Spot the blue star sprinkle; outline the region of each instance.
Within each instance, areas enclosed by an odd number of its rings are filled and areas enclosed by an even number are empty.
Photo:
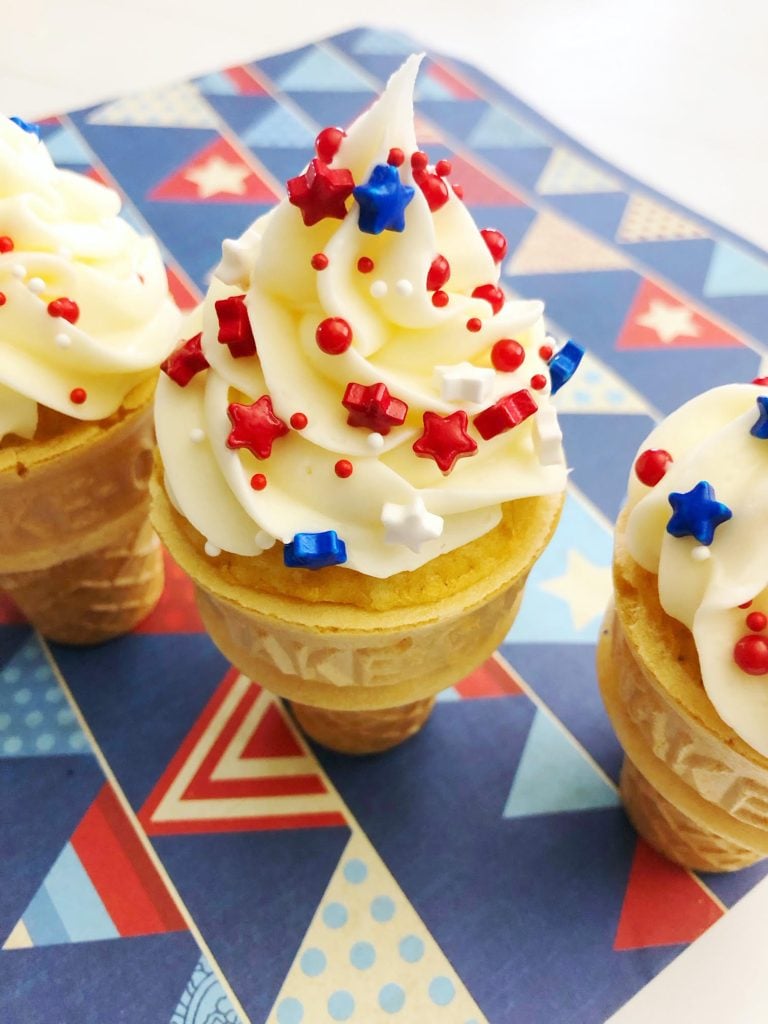
[[[39,140],[41,132],[38,125],[28,123],[19,117],[17,116],[13,116],[9,119],[27,133],[35,135]]]
[[[296,568],[304,568],[313,570],[346,562],[347,558],[345,543],[337,535],[334,530],[316,533],[297,533],[291,542],[285,545],[284,552],[284,562],[286,566]]]
[[[551,394],[554,395],[575,373],[584,354],[584,349],[574,341],[570,340],[552,357],[549,363],[549,368],[551,379]]]
[[[759,439],[768,440],[768,397],[761,396],[757,398],[758,412],[758,419],[752,427],[750,431],[751,435]]]
[[[702,545],[711,545],[716,527],[732,518],[732,511],[724,504],[716,500],[713,487],[707,481],[700,481],[691,491],[682,493],[674,492],[669,494],[668,499],[673,510],[673,514],[667,525],[667,532],[675,537],[694,536]]]
[[[353,194],[360,208],[358,225],[361,231],[376,235],[387,229],[402,232],[405,226],[405,208],[413,198],[415,188],[401,184],[398,169],[394,166],[385,164],[375,165],[367,183],[354,189]]]

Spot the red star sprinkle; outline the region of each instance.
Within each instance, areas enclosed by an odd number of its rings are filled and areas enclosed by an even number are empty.
[[[488,440],[506,431],[511,429],[536,412],[538,407],[528,390],[525,389],[503,397],[473,418],[473,424],[484,440]]]
[[[488,248],[495,263],[500,263],[504,258],[507,252],[507,241],[504,235],[500,231],[493,229],[484,229],[480,232]]]
[[[76,323],[80,315],[80,311],[76,302],[65,297],[61,297],[50,302],[47,307],[47,311],[50,316],[56,318],[63,318],[72,324]]]
[[[270,396],[264,395],[250,405],[231,403],[227,411],[233,428],[226,442],[228,447],[232,449],[246,448],[260,459],[267,459],[271,454],[273,441],[289,432],[287,424],[274,414]]]
[[[291,179],[287,183],[289,201],[300,209],[305,226],[311,226],[328,217],[343,219],[347,215],[346,201],[353,191],[354,183],[351,173],[347,169],[332,170],[321,160],[316,158],[311,161],[307,170],[304,174]]]
[[[504,305],[505,299],[503,291],[496,285],[491,283],[476,287],[472,293],[472,297],[486,300],[491,306],[494,315],[498,314]]]
[[[315,146],[318,158],[326,164],[330,164],[340,147],[342,140],[346,136],[346,132],[337,127],[325,127],[317,136],[315,142]]]
[[[256,355],[256,345],[245,303],[245,295],[238,295],[216,301],[215,308],[219,323],[218,342],[227,345],[233,358],[241,358]]]
[[[468,416],[464,410],[458,410],[448,416],[444,417],[436,413],[428,411],[423,414],[424,432],[412,445],[415,453],[421,457],[432,457],[442,472],[446,474],[450,472],[459,458],[472,455],[477,451],[477,443],[467,434]]]
[[[352,382],[347,385],[341,404],[349,411],[347,424],[354,427],[364,427],[383,435],[388,434],[392,427],[401,425],[405,420],[409,408],[405,402],[390,395],[385,385],[381,383],[365,386]]]
[[[751,383],[755,385],[764,386],[768,386],[768,377],[759,377],[754,379]]]
[[[185,387],[197,373],[209,368],[209,364],[201,348],[202,332],[198,334],[181,344],[161,365],[160,369],[170,377],[178,386]]]
[[[438,254],[431,263],[426,280],[426,287],[428,291],[436,291],[442,289],[443,285],[449,280],[451,271],[448,260],[443,256]]]

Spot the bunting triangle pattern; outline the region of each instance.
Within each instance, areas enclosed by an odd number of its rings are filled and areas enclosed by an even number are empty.
[[[181,83],[174,86],[141,92],[99,107],[88,115],[88,123],[96,125],[128,126],[143,127],[208,128],[216,126],[216,115],[193,83]]]
[[[109,785],[105,784],[57,859],[24,913],[2,947],[6,950],[158,934],[186,930],[186,925],[156,869]]]
[[[443,1021],[447,1024],[487,1024],[486,1018],[366,837],[358,831],[351,836],[267,1020],[267,1024],[324,1024],[328,1021],[360,1020],[370,1024],[389,1024],[393,1019],[407,1021]]]
[[[438,695],[438,700],[445,701],[497,698],[518,695],[524,692],[513,670],[495,657],[491,657],[461,681]]]
[[[617,178],[596,165],[565,148],[556,148],[552,153],[536,184],[536,190],[543,195],[559,195],[604,193],[620,191],[621,187]]]
[[[225,138],[217,138],[194,155],[189,161],[152,189],[148,197],[151,201],[210,203],[272,203],[280,197],[278,191],[240,155]]]
[[[617,350],[634,349],[726,348],[739,347],[742,343],[735,336],[657,284],[643,278],[615,344]]]
[[[559,413],[591,414],[649,414],[649,407],[643,396],[591,352],[586,351],[580,365],[578,374],[569,386],[560,390],[554,400]]]
[[[71,165],[77,167],[90,166],[92,158],[83,142],[77,133],[67,125],[62,125],[45,137],[45,143],[52,160],[57,164]]]
[[[396,32],[373,30],[364,30],[357,37],[353,45],[353,51],[360,55],[389,56],[399,56],[406,57],[413,51],[414,43],[404,35]]]
[[[467,81],[444,65],[433,61],[427,61],[423,76],[441,89],[441,96],[432,96],[423,98],[447,98],[460,101],[475,100],[479,98],[477,92]]]
[[[454,156],[451,161],[453,170],[452,181],[462,187],[464,201],[471,206],[520,206],[525,204],[518,194],[510,187],[500,181],[493,178],[474,163],[462,157]]]
[[[166,272],[169,290],[177,306],[184,312],[190,311],[198,305],[202,297],[200,292],[194,284],[181,270],[166,266]]]
[[[624,243],[631,243],[704,238],[708,235],[698,224],[662,203],[642,193],[635,193],[630,197],[616,235],[617,241]]]
[[[329,790],[278,701],[258,685],[233,670],[224,679],[140,811],[140,821],[150,835],[326,827],[345,825],[343,806],[335,792]]]
[[[546,139],[533,129],[513,117],[506,111],[497,107],[491,107],[482,116],[468,138],[469,145],[480,148],[507,148],[511,149],[544,146],[548,144]]]
[[[300,60],[277,78],[278,85],[286,92],[374,92],[368,79],[351,65],[319,47],[312,47]]]
[[[242,136],[244,142],[253,147],[270,147],[310,149],[313,145],[316,134],[308,125],[285,107],[274,105],[268,113],[246,129]]]
[[[504,818],[517,818],[571,811],[593,810],[618,806],[619,798],[616,789],[608,783],[593,763],[578,749],[565,732],[545,711],[538,710],[534,718],[503,813]]]
[[[36,636],[32,633],[0,670],[0,758],[53,756],[82,754],[89,751],[89,744],[54,676]]]
[[[241,1019],[235,1011],[218,978],[205,956],[201,955],[170,1019],[170,1024],[242,1024]]]
[[[686,944],[694,941],[723,915],[723,909],[691,873],[665,859],[642,840],[638,839],[615,937],[614,948],[620,951],[664,945]],[[664,907],[664,913],[659,913],[659,907]]]
[[[704,295],[713,298],[740,296],[768,296],[768,263],[727,242],[718,242],[714,250],[703,288]]]
[[[579,227],[554,213],[545,210],[540,212],[505,266],[505,273],[512,275],[576,272],[586,272],[600,270],[625,269],[628,263],[621,253]]]

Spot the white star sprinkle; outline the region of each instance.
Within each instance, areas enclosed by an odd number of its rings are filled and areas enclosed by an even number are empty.
[[[222,258],[214,270],[214,275],[227,285],[233,285],[241,287],[247,287],[250,277],[248,264],[249,250],[241,241],[233,239],[225,239],[222,244]]]
[[[441,536],[444,526],[444,521],[441,517],[428,512],[421,496],[415,496],[412,502],[406,506],[388,502],[384,504],[381,514],[381,521],[386,529],[385,539],[387,543],[401,544],[418,554],[422,544]]]
[[[462,363],[448,366],[435,366],[435,375],[441,389],[441,397],[447,401],[468,401],[478,403],[485,401],[491,395],[495,373],[493,369],[477,367],[467,361]]]
[[[540,409],[533,420],[533,437],[534,445],[540,461],[543,466],[556,464],[560,461],[561,451],[562,434],[558,421],[556,410],[551,405]]]
[[[654,331],[662,343],[668,344],[680,337],[698,337],[700,332],[698,327],[693,319],[693,311],[681,305],[674,305],[655,299],[650,302],[648,311],[636,319],[636,323]]]

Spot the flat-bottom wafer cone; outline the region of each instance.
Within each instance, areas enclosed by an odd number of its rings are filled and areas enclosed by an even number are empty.
[[[695,870],[732,871],[753,863],[768,855],[768,763],[754,751],[712,728],[719,718],[695,714],[695,704],[702,706],[703,689],[700,682],[688,707],[680,698],[679,681],[699,669],[677,625],[666,637],[660,634],[661,620],[654,620],[656,638],[666,652],[659,676],[649,670],[648,654],[635,645],[643,610],[631,599],[620,561],[617,577],[617,608],[609,607],[598,644],[597,670],[604,703],[625,755],[621,779],[621,793],[627,813],[639,834],[669,859]],[[664,674],[664,665],[675,675]],[[675,642],[682,637],[682,647]]]
[[[28,619],[49,639],[70,644],[95,644],[128,632],[152,610],[163,589],[162,551],[149,523],[148,479],[151,471],[153,442],[152,409],[153,381],[134,388],[118,414],[106,421],[79,425],[26,444],[0,449],[0,505],[4,514],[0,529],[0,589],[8,592]]]
[[[436,693],[460,680],[488,657],[503,640],[517,612],[526,578],[557,524],[563,495],[527,500],[507,513],[506,528],[518,544],[505,551],[500,542],[501,532],[479,538],[477,556],[487,568],[462,589],[451,576],[450,554],[445,556],[446,597],[423,604],[393,603],[389,608],[371,608],[329,600],[303,600],[239,582],[248,568],[233,558],[210,559],[203,553],[203,539],[170,505],[158,471],[152,482],[154,524],[173,557],[195,582],[199,611],[212,640],[237,668],[275,694],[295,702],[297,719],[319,743],[343,752],[369,753],[388,748],[414,734],[427,719]],[[305,570],[286,570],[274,560],[274,574],[283,581],[287,572],[313,576]],[[348,573],[352,591],[365,586],[356,573]]]

